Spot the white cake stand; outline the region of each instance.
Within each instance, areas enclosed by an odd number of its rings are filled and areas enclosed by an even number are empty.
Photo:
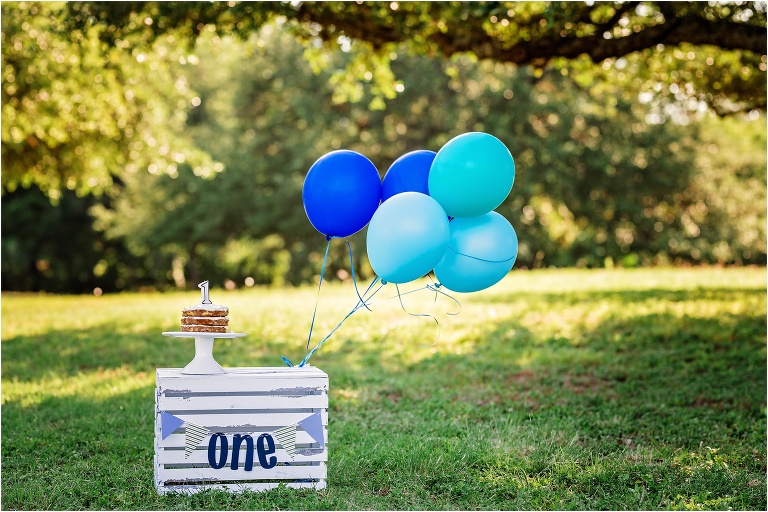
[[[225,333],[180,332],[163,332],[161,335],[179,338],[195,338],[195,357],[181,372],[182,374],[201,375],[223,374],[227,372],[214,360],[212,353],[215,338],[236,338],[245,336],[245,333],[235,333],[231,332]]]

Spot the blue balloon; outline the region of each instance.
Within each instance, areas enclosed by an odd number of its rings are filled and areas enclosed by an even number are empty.
[[[383,179],[382,186],[382,203],[391,197],[397,194],[410,191],[423,193],[429,196],[428,183],[428,177],[431,165],[436,155],[436,152],[425,150],[417,150],[401,156],[391,165]]]
[[[514,229],[506,218],[496,212],[491,212],[485,215],[469,218],[455,218],[450,223],[450,239],[446,253],[434,269],[435,274],[440,284],[455,292],[473,292],[487,288],[497,283],[507,274],[514,264],[518,251],[518,240]]]
[[[438,152],[430,169],[428,183],[429,195],[435,198],[451,217],[471,217],[485,214],[497,208],[507,197],[514,183],[515,173],[514,159],[505,145],[494,136],[479,132],[471,132],[457,136],[446,143]]]
[[[367,250],[370,263],[373,269],[382,280],[398,284],[412,281],[428,273],[441,259],[446,251],[450,234],[449,222],[443,209],[435,200],[428,196],[417,192],[405,192],[393,196],[379,207],[373,216],[367,231]]]
[[[323,235],[335,237],[347,237],[357,232],[366,226],[371,219],[379,204],[381,196],[381,179],[375,165],[362,154],[348,150],[338,150],[325,154],[313,164],[306,175],[303,186],[302,197],[307,216],[312,225]]]

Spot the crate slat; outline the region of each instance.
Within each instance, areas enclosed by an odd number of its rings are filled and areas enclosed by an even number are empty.
[[[180,429],[165,439],[161,441],[159,429],[156,433],[156,439],[158,439],[159,446],[166,448],[184,448],[185,444],[185,435],[182,431],[184,429]],[[316,442],[309,434],[298,428],[296,435],[297,450],[300,446],[305,445],[317,444]],[[250,434],[255,440],[263,433],[271,433],[267,431],[258,431]],[[233,430],[230,432],[224,432],[228,434],[243,433],[238,430]],[[325,440],[327,443],[327,433],[326,431]]]
[[[193,451],[187,459],[182,446],[182,449],[172,450],[164,450],[161,457],[157,462],[162,465],[185,464],[208,464],[208,449],[198,449]],[[293,461],[285,450],[278,448],[274,454],[279,461],[287,461],[291,463],[316,462],[323,462],[327,461],[328,453],[326,449],[318,448],[297,448]],[[245,449],[241,449],[239,457],[240,465],[245,462]],[[254,453],[254,466],[258,464],[258,458]],[[216,450],[217,458],[219,455],[220,451]]]
[[[225,374],[220,374],[214,375],[218,378],[224,378],[231,379],[244,376],[250,379],[282,377],[288,376],[294,378],[298,373],[302,378],[311,377],[327,379],[327,374],[318,368],[306,364],[304,367],[288,367],[284,366],[270,367],[239,367],[227,368]],[[156,371],[157,375],[164,378],[199,379],[206,380],[210,378],[210,375],[197,375],[183,374],[180,368],[158,368]]]
[[[248,433],[266,427],[275,427],[272,430],[293,424],[305,419],[314,412],[285,413],[276,413],[272,412],[245,414],[208,414],[196,412],[191,414],[178,415],[181,419],[207,428],[215,433],[217,428],[238,428],[240,433]],[[321,411],[322,424],[327,426],[327,412]]]
[[[244,368],[239,369],[228,369],[226,374],[216,375],[189,375],[181,374],[179,369],[158,369],[158,379],[162,381],[161,391],[165,393],[199,393],[222,392],[267,392],[273,395],[302,395],[327,392],[328,380],[326,375],[318,370],[310,368],[296,368],[274,369]]]
[[[289,487],[322,489],[326,486],[328,451],[297,424],[295,453],[293,459],[275,438],[276,452],[268,455],[276,457],[278,464],[268,470],[260,466],[256,449],[253,454],[253,469],[245,472],[246,444],[240,444],[238,469],[232,470],[232,442],[235,434],[249,434],[254,438],[254,448],[259,435],[298,423],[315,413],[320,412],[324,441],[328,440],[328,376],[315,367],[292,368],[282,367],[231,368],[223,375],[183,375],[180,369],[157,369],[157,384],[155,400],[155,485],[159,493],[176,492],[192,493],[213,488],[236,492],[247,490],[261,491],[274,488],[281,483]],[[229,441],[225,465],[218,470],[208,465],[208,436],[186,457],[185,452],[186,426],[190,423],[198,425],[214,433],[222,432]],[[173,433],[163,440],[160,425],[162,412],[172,414],[185,422]],[[221,444],[217,443],[217,461],[221,451]]]
[[[180,393],[185,394],[194,391],[198,393],[211,393],[216,392],[223,393],[232,392],[236,390],[243,392],[260,392],[275,395],[293,395],[302,396],[310,394],[321,394],[327,391],[320,379],[312,378],[290,383],[290,387],[264,379],[248,383],[246,388],[236,380],[226,380],[201,383],[206,387],[197,387],[201,381],[189,380],[176,380],[164,383],[162,390],[167,394]]]
[[[263,409],[273,410],[290,409],[328,409],[328,394],[317,395],[293,396],[261,396],[255,395],[237,396],[227,395],[221,396],[189,395],[184,397],[178,396],[169,396],[161,395],[158,399],[158,407],[162,410],[175,414],[175,410],[181,415],[182,411],[199,410],[220,410]]]
[[[186,480],[196,481],[207,480],[213,483],[224,482],[234,480],[291,480],[324,479],[327,473],[327,466],[323,465],[289,466],[278,465],[270,469],[264,469],[255,464],[251,471],[245,471],[241,465],[237,470],[231,469],[228,465],[221,469],[203,468],[160,468],[161,480],[180,482]]]
[[[305,488],[312,488],[319,490],[326,488],[326,482],[323,480],[315,482],[274,482],[252,483],[230,484],[190,485],[179,486],[173,485],[169,485],[158,489],[161,494],[176,492],[179,493],[194,493],[209,489],[218,490],[222,490],[233,493],[239,493],[247,491],[252,491],[259,492],[274,489],[281,485],[290,488],[298,489]]]

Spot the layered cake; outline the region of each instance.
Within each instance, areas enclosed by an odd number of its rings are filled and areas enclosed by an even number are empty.
[[[228,307],[219,305],[201,303],[190,307],[183,309],[181,323],[182,332],[228,333]]]

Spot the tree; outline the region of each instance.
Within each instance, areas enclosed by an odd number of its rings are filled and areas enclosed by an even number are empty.
[[[705,102],[721,114],[766,107],[766,4],[762,2],[713,3],[695,2],[365,2],[288,2],[240,3],[133,2],[117,6],[102,2],[74,2],[69,5],[73,19],[97,18],[117,31],[135,29],[131,16],[132,11],[143,10],[158,19],[150,26],[157,34],[176,26],[192,36],[208,23],[221,30],[248,34],[276,16],[291,21],[296,34],[304,38],[319,38],[332,45],[345,45],[351,39],[364,42],[385,58],[377,63],[385,66],[389,53],[403,46],[416,53],[449,56],[469,53],[479,58],[520,65],[530,64],[540,69],[550,63],[567,71],[570,59],[583,68],[586,61],[600,63],[631,55],[651,65],[644,77],[645,89],[652,91],[655,84],[669,82],[670,74],[676,72],[674,83],[688,83],[694,87],[687,95]],[[679,89],[660,91],[679,96]],[[387,92],[393,84],[379,84]],[[653,66],[652,61],[660,61],[663,66]]]
[[[666,123],[654,118],[653,107],[616,94],[608,88],[581,89],[571,77],[549,69],[536,79],[532,70],[464,57],[454,60],[413,55],[398,57],[391,66],[407,87],[382,110],[367,109],[375,94],[370,85],[360,87],[360,102],[335,104],[331,69],[344,68],[357,57],[341,51],[321,53],[331,64],[317,75],[301,57],[303,48],[288,34],[269,25],[245,43],[206,28],[196,44],[199,62],[190,82],[203,101],[187,133],[226,168],[208,180],[181,166],[176,176],[139,174],[131,176],[113,208],[98,209],[98,218],[111,237],[125,238],[135,254],[148,257],[160,253],[181,263],[191,283],[200,275],[220,286],[226,279],[274,284],[312,282],[319,274],[325,240],[308,223],[300,198],[305,174],[315,160],[332,149],[348,148],[370,157],[382,175],[395,159],[415,149],[437,150],[453,136],[473,129],[495,134],[507,144],[517,161],[518,175],[513,191],[500,209],[518,231],[521,242],[517,266],[602,266],[610,261],[629,266],[657,262],[759,262],[764,260],[764,216],[756,205],[765,203],[760,173],[764,166],[764,128],[731,119],[726,139],[716,141],[707,128],[707,155],[700,155],[701,125]],[[350,276],[346,246],[336,240],[325,277]],[[353,237],[358,275],[369,276],[364,232]],[[734,213],[744,220],[736,227],[728,218]],[[724,120],[714,119],[711,126],[723,126]],[[727,162],[735,152],[743,156]]]
[[[106,240],[103,233],[93,228],[94,219],[88,212],[95,204],[101,204],[108,198],[91,195],[79,198],[75,192],[65,189],[55,207],[37,187],[19,189],[5,196],[2,203],[2,286],[4,290],[27,291],[45,291],[61,293],[91,293],[97,287],[107,292],[143,285],[153,285],[157,281],[143,266],[143,259],[135,257],[127,250],[122,239]]]
[[[281,284],[313,281],[319,273],[325,239],[310,226],[300,202],[303,177],[316,158],[333,149],[349,148],[370,157],[382,175],[398,156],[415,149],[437,150],[454,135],[471,130],[491,132],[503,140],[515,156],[519,173],[511,196],[500,208],[522,236],[517,266],[634,264],[658,262],[765,263],[765,127],[756,111],[723,119],[688,113],[713,104],[685,76],[700,72],[703,85],[744,70],[742,49],[721,54],[729,68],[697,67],[711,57],[692,46],[649,50],[593,65],[585,57],[537,66],[520,66],[462,53],[445,58],[427,41],[391,42],[379,47],[338,37],[328,47],[320,44],[322,25],[296,18],[301,5],[248,3],[72,3],[62,4],[3,4],[3,167],[3,286],[29,289],[78,290],[195,284],[203,276],[219,286],[228,280]],[[326,277],[350,275],[345,244],[334,243]],[[354,236],[356,268],[368,276],[363,233]],[[420,4],[373,4],[391,13]],[[76,241],[83,257],[73,264],[67,241]],[[37,187],[61,201],[58,208],[47,206]],[[83,194],[104,189],[102,197],[77,197]],[[475,4],[447,4],[460,11]]]
[[[84,193],[107,191],[124,170],[148,169],[157,173],[186,161],[201,170],[215,166],[206,154],[195,149],[184,134],[184,123],[199,103],[183,73],[171,74],[172,64],[184,61],[204,27],[213,25],[220,34],[236,33],[246,38],[275,19],[314,49],[316,41],[353,51],[346,67],[332,72],[336,103],[360,99],[360,83],[373,91],[368,107],[381,110],[404,86],[391,71],[391,59],[399,53],[452,56],[470,55],[481,60],[534,66],[533,77],[539,79],[546,68],[572,75],[583,88],[602,83],[647,99],[662,113],[671,104],[695,111],[707,107],[724,114],[766,107],[765,4],[761,2],[716,3],[690,2],[221,2],[128,2],[3,2],[2,9],[3,86],[2,191],[37,185],[56,201],[64,188]],[[319,53],[310,51],[317,72],[326,61]]]
[[[139,33],[108,43],[103,40],[110,27],[98,24],[83,24],[72,28],[64,3],[2,2],[2,168],[2,192],[12,191],[19,187],[37,186],[54,201],[60,199],[63,190],[74,190],[81,194],[109,191],[116,176],[141,169],[162,173],[185,161],[201,168],[213,166],[206,154],[195,148],[182,133],[187,114],[197,101],[181,73],[170,74],[186,56],[171,33],[149,41]]]

